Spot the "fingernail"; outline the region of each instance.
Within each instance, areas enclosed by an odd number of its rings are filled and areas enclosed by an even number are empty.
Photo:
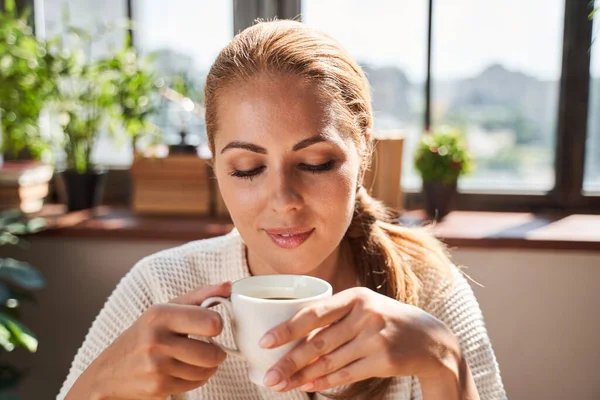
[[[288,384],[289,383],[285,380],[283,381],[282,381],[278,384],[272,387],[272,390],[276,391],[280,391],[286,388]]]
[[[259,343],[260,346],[264,348],[267,348],[273,346],[275,343],[275,336],[270,333],[268,333],[262,337]]]
[[[299,388],[300,390],[305,391],[312,391],[314,387],[314,384],[312,383],[307,383]]]
[[[264,382],[265,386],[272,387],[277,384],[281,382],[281,376],[278,371],[274,370],[269,370],[271,371],[268,371],[264,378],[263,384]]]

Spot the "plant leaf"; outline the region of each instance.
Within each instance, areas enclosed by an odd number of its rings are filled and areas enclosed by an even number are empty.
[[[29,351],[33,353],[37,351],[38,341],[32,332],[21,324],[21,323],[9,315],[5,313],[0,313],[0,322],[12,333],[12,337],[17,343],[25,348]]]
[[[0,324],[0,346],[4,348],[7,352],[9,352],[13,351],[16,346],[12,343],[11,338],[12,338],[12,334],[8,328],[7,328],[2,324]]]
[[[5,9],[7,13],[12,14],[14,13],[15,9],[15,1],[13,0],[5,0]]]
[[[20,239],[16,236],[8,232],[4,232],[0,233],[0,246],[7,244],[13,245],[17,245],[19,243]]]
[[[24,218],[24,214],[18,209],[11,209],[1,212],[0,213],[0,229],[4,229],[6,226],[11,224],[17,222],[23,218]]]
[[[9,288],[4,282],[0,282],[0,304],[4,304],[10,297],[11,299],[11,292]]]
[[[35,218],[29,221],[28,221],[27,225],[28,233],[35,233],[43,230],[47,227],[47,223],[46,219],[42,218]]]
[[[41,273],[39,272],[27,263],[10,258],[0,259],[0,279],[8,280],[23,288],[30,289],[38,289],[44,287],[46,283]]]

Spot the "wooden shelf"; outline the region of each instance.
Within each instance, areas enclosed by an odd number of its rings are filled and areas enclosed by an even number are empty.
[[[49,228],[35,235],[42,236],[73,238],[161,240],[188,241],[208,238],[225,234],[233,230],[233,225],[230,220],[196,216],[192,217],[184,216],[154,216],[138,215],[124,207],[102,206],[92,211],[82,211],[67,213],[62,205],[49,205],[36,215],[47,219]]]
[[[600,215],[539,215],[524,213],[478,212],[455,211],[448,215],[444,221],[436,224],[429,224],[434,234],[452,248],[540,249],[559,250],[600,251]],[[231,220],[206,217],[166,217],[137,215],[124,207],[103,206],[93,211],[83,211],[66,214],[62,205],[48,205],[38,215],[48,219],[48,229],[35,235],[45,237],[112,239],[190,241],[226,234],[234,228]],[[403,216],[402,222],[407,225],[420,226],[428,224],[423,211],[410,211]]]

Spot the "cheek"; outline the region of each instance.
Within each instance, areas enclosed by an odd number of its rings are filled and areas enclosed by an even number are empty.
[[[243,218],[247,218],[251,215],[256,215],[256,211],[259,207],[261,190],[246,181],[231,177],[226,173],[222,173],[217,169],[216,174],[217,180],[222,197],[234,221],[239,217]]]
[[[334,173],[327,174],[306,185],[306,192],[310,194],[305,198],[310,207],[324,218],[332,223],[332,227],[338,227],[345,229],[354,209],[356,182],[356,174],[352,168],[343,166]]]

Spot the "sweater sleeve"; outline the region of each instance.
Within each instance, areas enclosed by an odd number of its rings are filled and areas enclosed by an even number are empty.
[[[68,392],[78,378],[87,368],[97,356],[105,350],[118,336],[132,325],[153,302],[153,293],[148,280],[149,270],[144,259],[133,267],[121,280],[105,303],[102,309],[95,319],[73,361],[67,377],[56,399],[61,400],[65,398]]]
[[[503,400],[507,398],[502,382],[498,365],[484,322],[480,307],[469,284],[457,267],[452,266],[452,279],[439,279],[439,274],[432,272],[428,273],[424,281],[424,285],[435,288],[431,295],[425,296],[424,303],[421,308],[445,323],[458,338],[463,354],[468,364],[474,379],[481,400]]]

